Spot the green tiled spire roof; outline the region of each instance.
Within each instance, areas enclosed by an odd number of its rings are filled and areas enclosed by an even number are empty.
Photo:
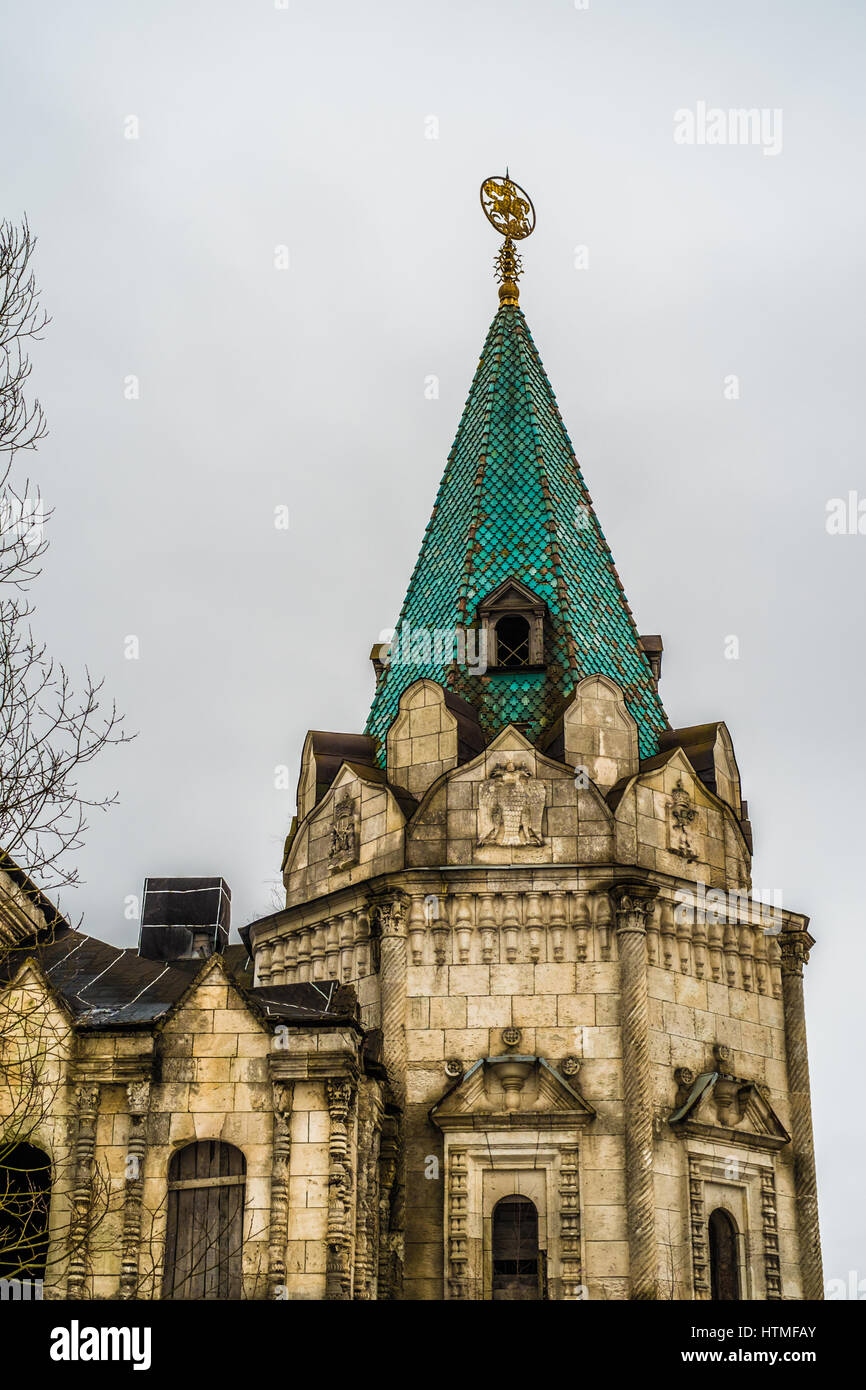
[[[403,660],[404,641],[379,679],[366,731],[380,741],[379,754],[384,765],[385,737],[404,689],[424,675],[449,687],[477,709],[482,727],[490,737],[510,722],[521,724],[531,741],[542,736],[575,684],[587,674],[603,673],[619,684],[638,726],[641,756],[657,752],[657,734],[668,725],[630,610],[549,383],[522,311],[515,303],[502,304],[489,331],[404,602],[397,633],[474,627],[479,603],[506,579],[516,578],[547,603],[544,671],[491,671],[477,676],[431,651],[430,660]]]

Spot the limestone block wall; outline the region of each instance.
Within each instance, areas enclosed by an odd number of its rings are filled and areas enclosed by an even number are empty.
[[[43,1293],[45,1298],[62,1297],[65,1291],[69,1237],[74,1217],[73,1203],[75,1142],[75,1091],[69,1080],[75,1040],[68,1015],[48,994],[41,973],[26,967],[11,988],[0,995],[0,1134],[2,1143],[25,1142],[45,1152],[51,1163],[53,1184],[49,1218],[49,1246]],[[34,1086],[30,1071],[37,1063],[41,1082]]]
[[[305,904],[324,894],[336,892],[402,866],[405,817],[392,790],[370,775],[369,779],[345,764],[326,794],[300,825],[289,849],[283,868],[287,907]],[[333,857],[333,835],[338,804],[346,798],[351,802],[355,821],[356,844],[350,856]]]
[[[409,687],[400,698],[398,715],[387,734],[387,768],[389,781],[419,798],[443,772],[456,766],[458,753],[458,727],[456,717],[446,707],[442,688],[430,680],[421,680]]]
[[[444,1062],[459,1061],[465,1069],[483,1057],[503,1054],[502,1030],[521,1028],[520,1053],[543,1056],[555,1067],[571,1056],[580,1059],[579,1087],[598,1115],[578,1140],[582,1277],[590,1298],[627,1298],[629,1268],[624,1173],[625,1160],[619,960],[609,912],[599,910],[605,893],[539,891],[544,876],[538,870],[514,895],[461,892],[469,886],[456,876],[439,916],[425,923],[417,906],[430,898],[413,892],[408,906],[407,1028],[407,1214],[405,1268],[407,1297],[442,1298],[446,1201],[441,1138],[427,1114],[449,1084]],[[689,1067],[697,1074],[712,1068],[715,1043],[731,1047],[734,1074],[763,1085],[781,1122],[790,1130],[780,979],[776,938],[753,924],[729,927],[734,936],[723,951],[725,925],[675,922],[673,897],[667,896],[650,917],[651,956],[657,963],[648,968],[651,1088],[656,1137],[657,1230],[662,1297],[668,1265],[673,1261],[676,1297],[692,1297],[688,1147],[667,1125],[676,1097],[675,1067]],[[749,1149],[730,1146],[736,1157],[774,1168],[783,1297],[799,1297],[791,1160],[787,1152],[756,1160]],[[762,1224],[761,1206],[753,1196],[749,1222]]]
[[[160,1298],[163,1284],[169,1167],[173,1154],[190,1142],[217,1140],[240,1149],[245,1161],[242,1269],[244,1299],[351,1297],[357,1277],[372,1297],[378,1256],[378,1147],[382,1118],[381,1083],[359,1074],[360,1038],[356,1031],[339,1028],[269,1028],[248,1005],[214,958],[165,1022],[154,1029],[76,1030],[39,975],[24,983],[24,992],[40,1014],[39,1042],[46,1055],[41,1082],[26,1095],[27,1141],[46,1150],[53,1164],[46,1298]],[[26,1112],[8,1086],[0,1085],[0,1135]],[[21,1016],[20,990],[0,996],[0,1005]],[[364,1116],[364,1150],[359,1153],[359,1113]],[[367,1201],[359,1218],[358,1193]],[[337,1252],[329,1267],[328,1250]]]

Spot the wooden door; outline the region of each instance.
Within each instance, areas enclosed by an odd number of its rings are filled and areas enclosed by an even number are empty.
[[[719,1208],[711,1213],[708,1225],[712,1299],[720,1301],[737,1301],[741,1297],[736,1229],[733,1220],[726,1210]]]
[[[165,1299],[204,1300],[239,1300],[242,1295],[242,1262],[245,1167],[244,1155],[234,1146],[215,1141],[204,1141],[189,1145],[174,1154],[169,1167],[168,1184],[168,1207],[163,1292]]]

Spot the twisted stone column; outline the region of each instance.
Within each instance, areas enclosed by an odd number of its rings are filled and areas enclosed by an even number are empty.
[[[787,1068],[791,1119],[797,1220],[803,1300],[823,1300],[824,1290],[818,1212],[817,1192],[803,986],[803,967],[815,942],[807,930],[794,927],[782,931],[777,938],[780,947],[783,1009],[785,1025]]]
[[[407,1059],[406,1019],[407,997],[407,948],[405,912],[406,899],[404,893],[394,892],[372,903],[371,917],[379,941],[379,973],[383,1044],[383,1058],[394,1098],[402,1108],[405,1104]]]
[[[130,1120],[126,1165],[126,1183],[124,1197],[121,1261],[120,1299],[134,1299],[138,1293],[139,1270],[139,1257],[141,1246],[141,1220],[143,1185],[143,1168],[147,1144],[147,1118],[151,1093],[150,1081],[130,1082],[126,1088]]]
[[[655,1233],[655,1199],[653,1181],[653,1135],[648,1036],[648,1002],[646,930],[648,913],[658,889],[647,885],[618,884],[611,890],[616,906],[616,924],[619,952],[622,1023],[627,1220],[632,1300],[651,1300],[657,1298],[657,1253]]]
[[[288,1233],[291,1138],[290,1128],[294,1089],[293,1084],[276,1083],[273,1087],[273,1104],[274,1110],[268,1269],[268,1300],[281,1300],[287,1296],[286,1250]]]
[[[67,1283],[67,1299],[83,1299],[87,1274],[88,1245],[93,1183],[93,1164],[100,1091],[99,1084],[84,1083],[76,1086],[77,1130],[75,1152],[75,1176],[71,1199],[71,1215],[68,1240],[69,1256]]]

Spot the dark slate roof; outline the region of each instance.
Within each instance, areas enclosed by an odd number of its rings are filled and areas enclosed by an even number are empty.
[[[38,960],[49,982],[66,1003],[78,1027],[90,1029],[151,1027],[165,1016],[202,970],[204,961],[195,960],[167,963],[142,959],[134,948],[119,948],[69,928],[63,928],[46,943],[31,942],[5,954],[0,967],[0,977],[10,979],[28,956]],[[242,944],[228,947],[222,958],[237,988],[262,1017],[288,1023],[329,1025],[354,1020],[357,1012],[354,991],[333,981],[258,989],[253,989],[246,948]]]
[[[11,953],[3,963],[4,974],[11,975],[29,955],[38,960],[50,983],[66,1003],[79,1025],[89,1027],[141,1026],[154,1022],[166,1012],[190,984],[202,963],[195,961],[170,964],[142,959],[134,948],[119,948],[72,929],[61,929],[46,943],[27,943]]]
[[[266,986],[248,991],[250,998],[267,1018],[298,1023],[356,1022],[357,1004],[355,991],[334,980],[275,986]]]

